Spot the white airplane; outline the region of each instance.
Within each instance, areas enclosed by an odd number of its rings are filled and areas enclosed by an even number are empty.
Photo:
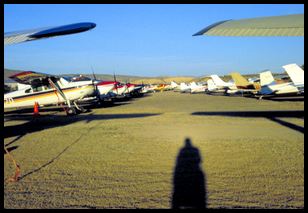
[[[296,64],[290,64],[283,66],[283,67],[290,77],[294,85],[295,86],[297,87],[300,93],[304,93],[304,70]]]
[[[134,84],[130,84],[134,86],[134,88],[132,92],[131,93],[132,95],[137,94],[141,92],[143,88],[143,85]]]
[[[227,91],[233,91],[237,90],[237,88],[233,80],[232,82],[231,80],[228,82],[223,81],[219,76],[215,74],[216,75],[210,75],[211,79],[210,78],[207,82],[208,84],[208,88],[207,92],[211,94],[213,93],[218,94],[227,94]]]
[[[114,92],[113,94],[113,90],[118,86],[116,85],[120,84],[120,83],[116,81],[100,81],[96,83],[97,92],[98,92],[97,94],[100,101],[103,101],[107,99],[114,98],[116,96]]]
[[[258,96],[260,100],[261,99],[264,97],[282,96],[289,95],[295,95],[299,94],[299,90],[297,88],[292,82],[284,83],[277,84],[271,72],[272,71],[265,71],[260,73],[260,80],[261,88],[256,95],[257,98]]]
[[[34,103],[37,102],[41,105],[47,105],[65,102],[68,104],[67,114],[76,114],[76,109],[83,111],[82,107],[78,106],[76,101],[93,93],[94,91],[94,86],[92,81],[82,81],[81,83],[76,81],[69,81],[63,78],[46,74],[33,72],[24,72],[11,76],[11,78],[20,83],[29,85],[17,91],[4,94],[4,109],[11,108],[34,106]],[[86,22],[84,23],[79,23],[60,26],[13,32],[5,33],[4,36],[4,45],[8,45],[37,40],[47,38],[71,34],[83,32],[94,28],[97,24]],[[74,106],[71,105],[72,102]]]
[[[171,81],[170,85],[171,89],[175,92],[180,92],[181,90],[181,86],[175,82],[173,81]]]
[[[92,80],[84,81],[75,81],[68,78],[55,76],[31,71],[26,71],[14,75],[9,77],[19,83],[29,85],[22,88],[22,89],[4,94],[4,109],[33,107],[36,101],[40,106],[58,105],[64,103],[68,105],[67,114],[76,114],[76,109],[80,111],[84,111],[82,107],[77,104],[79,99],[80,100],[86,97],[92,96],[95,92],[95,88]]]
[[[225,94],[227,89],[224,88],[226,87],[219,87],[215,84],[213,79],[212,78],[207,80],[207,85],[208,87],[206,92],[210,94]]]
[[[155,92],[155,88],[157,88],[153,85],[152,85],[146,84],[148,85],[143,85],[141,92],[141,93],[145,94],[146,93],[154,93]]]
[[[126,94],[129,94],[135,91],[135,90],[139,90],[137,89],[142,88],[136,85],[137,84],[126,83],[127,89]]]
[[[192,95],[194,93],[204,93],[206,91],[207,87],[207,86],[202,85],[198,85],[194,82],[191,82],[190,85]]]
[[[294,96],[303,95],[304,93],[304,72],[298,65],[294,64],[289,64],[282,67],[286,70],[286,71],[290,77],[291,81],[292,82],[280,83],[278,84],[274,79],[273,74],[269,71],[265,71],[261,73],[260,74],[260,78],[261,90],[255,95],[261,99],[264,97],[286,96]]]
[[[236,89],[236,86],[233,80],[233,82],[230,81],[228,82],[223,81],[218,75],[210,75],[210,76],[212,79],[214,83],[218,89]]]
[[[189,87],[186,83],[182,82],[181,84],[180,82],[180,92],[183,93],[191,92],[191,90],[190,85]]]
[[[179,85],[177,83],[173,81],[172,80],[170,84],[172,89],[179,89]]]
[[[128,89],[126,84],[117,84],[112,90],[111,92],[117,97],[124,97],[125,95],[128,91]]]
[[[213,79],[208,79],[207,82],[207,87],[208,85],[207,92],[211,92],[217,90],[217,87],[214,82]]]

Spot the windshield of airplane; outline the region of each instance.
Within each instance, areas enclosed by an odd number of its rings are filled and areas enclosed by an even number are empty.
[[[89,81],[92,79],[85,76],[81,75],[78,76],[63,76],[64,79],[69,82],[84,81]]]

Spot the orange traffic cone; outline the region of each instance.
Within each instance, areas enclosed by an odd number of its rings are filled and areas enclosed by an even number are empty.
[[[39,112],[39,107],[38,102],[35,102],[34,106],[34,110],[33,115],[36,116],[40,115]]]

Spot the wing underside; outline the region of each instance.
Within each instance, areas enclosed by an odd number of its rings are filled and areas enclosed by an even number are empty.
[[[37,29],[21,31],[6,33],[4,35],[4,45],[8,45],[18,43],[35,40],[46,38],[71,34],[82,32],[89,30],[95,27],[97,25],[96,24],[88,22],[83,22],[85,23],[79,23],[66,25],[55,27],[50,27]]]
[[[193,35],[194,36],[200,35],[221,36],[304,36],[304,14],[297,14],[293,15],[277,16],[245,19],[237,20],[231,20],[221,21],[213,24],[207,27]]]
[[[34,86],[41,85],[48,85],[48,78],[55,79],[59,78],[57,76],[41,73],[30,71],[26,71],[24,72],[18,73],[9,77],[10,78],[15,81],[22,84],[26,84]]]

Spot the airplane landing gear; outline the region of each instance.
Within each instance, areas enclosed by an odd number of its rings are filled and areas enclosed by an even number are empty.
[[[83,113],[88,111],[85,109],[81,106],[80,106],[75,102],[73,102],[75,106],[75,107],[78,111]]]
[[[66,110],[67,115],[76,115],[77,113],[75,107],[71,107]]]

